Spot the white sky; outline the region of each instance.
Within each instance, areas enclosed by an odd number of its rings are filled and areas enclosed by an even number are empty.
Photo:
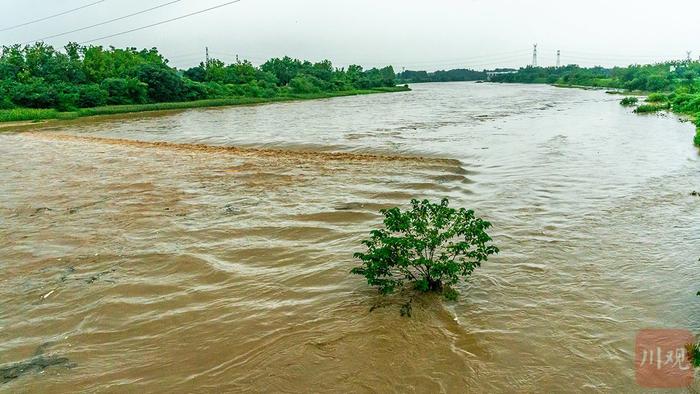
[[[286,55],[312,60],[330,59],[337,67],[355,63],[368,67],[392,64],[397,69],[446,69],[463,67],[484,68],[524,66],[532,61],[532,43],[539,43],[539,65],[555,65],[557,48],[562,51],[562,64],[577,63],[583,65],[620,65],[686,58],[685,50],[692,50],[695,60],[700,56],[700,0],[576,0],[466,0],[462,1],[438,0],[427,1],[405,0],[243,0],[239,3],[163,25],[95,42],[103,45],[147,47],[157,47],[178,67],[192,66],[203,60],[205,46],[209,46],[211,55],[227,62],[234,60],[236,54],[257,64],[268,58]],[[0,32],[0,41],[3,45],[28,41],[76,29],[153,7],[174,0],[106,0],[98,4],[73,13],[20,28]],[[84,41],[165,20],[224,3],[230,0],[181,0],[175,4],[107,25],[48,40],[49,44],[60,47],[69,41]],[[0,0],[0,29],[55,14],[91,3],[96,0]]]

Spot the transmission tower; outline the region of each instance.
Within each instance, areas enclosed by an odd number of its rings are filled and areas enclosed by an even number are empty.
[[[690,62],[691,62],[692,58],[691,60],[692,51],[686,51],[687,57],[687,61]]]
[[[561,65],[561,51],[559,50],[557,50],[557,55],[556,66],[558,69]]]
[[[210,62],[209,51],[208,47],[205,47],[205,53],[206,51],[205,60],[205,68],[207,68],[208,70]]]
[[[537,67],[538,66],[537,51],[537,44],[534,44],[533,49],[533,56],[532,65],[533,67]]]

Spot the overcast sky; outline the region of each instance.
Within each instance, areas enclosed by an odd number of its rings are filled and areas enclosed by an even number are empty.
[[[203,60],[205,46],[209,47],[212,56],[229,62],[234,60],[236,54],[257,64],[270,57],[286,55],[312,60],[331,59],[338,67],[356,63],[366,67],[390,64],[398,68],[436,70],[462,67],[485,68],[522,66],[532,62],[532,43],[539,43],[539,65],[555,65],[557,48],[562,51],[562,63],[576,63],[588,66],[654,62],[659,60],[684,58],[688,49],[696,60],[700,54],[700,0],[588,0],[584,1],[550,0],[437,0],[425,1],[403,0],[242,0],[225,7],[148,29],[94,42],[102,45],[148,47],[157,47],[178,67],[192,66]],[[100,3],[69,14],[10,30],[0,31],[1,44],[21,43],[77,29],[147,9],[174,0],[104,0]],[[169,19],[224,3],[231,0],[181,0],[170,5],[136,16],[98,27],[47,40],[49,44],[60,47],[69,41],[82,42]],[[97,0],[0,0],[0,30],[90,4]]]

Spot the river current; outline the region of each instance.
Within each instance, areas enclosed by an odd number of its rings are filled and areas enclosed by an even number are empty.
[[[546,86],[446,83],[414,85],[411,92],[80,120],[0,136],[0,367],[8,375],[0,384],[0,392],[309,392],[369,392],[636,391],[633,344],[638,330],[648,328],[683,328],[699,332],[700,198],[689,194],[700,189],[700,160],[692,143],[693,125],[668,114],[639,116],[618,104],[619,95]],[[493,223],[492,236],[500,251],[457,288],[462,296],[454,303],[426,295],[415,300],[411,319],[399,314],[405,293],[382,299],[360,276],[349,275],[362,239],[382,221],[378,209],[407,204],[411,198],[445,198]]]

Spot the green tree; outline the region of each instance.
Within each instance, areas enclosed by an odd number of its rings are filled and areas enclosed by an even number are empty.
[[[200,65],[188,69],[183,73],[184,77],[185,77],[193,81],[200,82],[205,82],[207,76],[206,69],[203,63],[200,63]]]
[[[492,226],[489,222],[476,218],[472,210],[450,208],[448,200],[444,199],[439,203],[432,203],[427,200],[411,200],[411,210],[401,211],[398,207],[380,211],[385,216],[383,229],[372,230],[370,239],[361,242],[367,247],[367,252],[353,255],[363,263],[350,272],[365,276],[370,285],[377,286],[380,292],[384,294],[389,293],[409,282],[419,291],[444,291],[468,276],[493,254],[498,253],[499,249],[489,243],[493,240],[485,231]],[[445,294],[457,294],[452,291]]]
[[[122,104],[138,104],[145,103],[148,98],[148,85],[134,78],[106,78],[100,85],[101,88],[108,93],[107,103],[115,105]]]
[[[300,75],[295,77],[290,81],[289,86],[292,92],[300,94],[308,93],[312,93],[320,91],[312,79],[314,77],[304,75]]]
[[[148,96],[151,101],[156,102],[178,101],[183,99],[186,93],[184,83],[181,77],[173,70],[165,66],[151,63],[146,63],[139,67],[137,74],[140,81],[148,84]]]
[[[289,84],[293,78],[298,75],[303,66],[302,62],[297,59],[292,59],[286,56],[282,58],[274,58],[269,60],[262,65],[260,70],[271,73],[277,78],[279,86],[285,86]]]
[[[365,72],[358,66],[351,66],[347,71],[334,69],[332,63],[327,60],[316,63],[286,57],[271,59],[258,68],[248,61],[240,61],[227,65],[222,61],[215,59],[183,71],[172,68],[156,48],[146,49],[85,46],[70,42],[60,51],[44,43],[4,46],[0,55],[0,108],[5,109],[20,107],[37,108],[54,108],[65,111],[81,107],[189,100],[238,96],[270,98],[288,92],[300,94],[392,85],[394,76],[392,68],[376,69]]]
[[[108,92],[100,88],[100,86],[96,84],[91,84],[89,85],[84,85],[80,86],[78,103],[80,107],[93,107],[104,106],[107,102],[108,96]]]

